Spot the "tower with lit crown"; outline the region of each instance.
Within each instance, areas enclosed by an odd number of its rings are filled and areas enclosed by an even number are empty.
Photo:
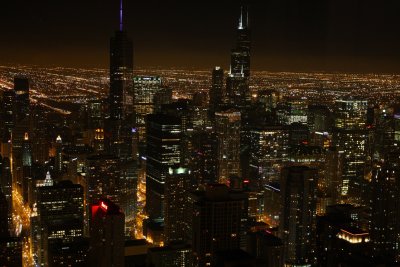
[[[238,25],[237,32],[237,37],[236,46],[231,52],[231,68],[227,80],[227,96],[228,100],[231,104],[240,105],[245,101],[250,100],[249,82],[250,74],[250,62],[251,40],[250,42],[251,33],[249,27],[249,22],[248,7],[241,7],[241,12]]]
[[[129,115],[133,112],[133,87],[132,83],[133,73],[133,46],[131,41],[123,27],[123,2],[121,0],[120,5],[120,15],[119,30],[115,32],[115,36],[110,39],[110,90],[109,94],[110,106],[110,118],[113,120],[117,120],[122,119]]]

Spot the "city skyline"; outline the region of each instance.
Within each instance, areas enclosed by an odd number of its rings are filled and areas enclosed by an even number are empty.
[[[296,1],[243,1],[236,3],[203,1],[194,5],[175,0],[166,2],[152,1],[140,2],[124,1],[125,11],[125,28],[133,39],[135,67],[173,67],[203,69],[209,69],[215,65],[219,65],[226,69],[229,67],[229,57],[225,55],[234,47],[234,33],[233,24],[237,25],[240,4],[247,4],[251,11],[250,22],[253,43],[252,52],[253,57],[252,69],[276,71],[325,71],[398,73],[400,53],[397,48],[400,44],[400,31],[396,21],[399,5],[395,3],[371,3],[356,0],[346,1],[311,1],[307,3]],[[0,62],[9,63],[78,67],[90,67],[107,68],[109,62],[106,53],[108,49],[107,40],[118,27],[118,17],[119,1],[63,1],[55,3],[48,1],[35,2],[19,0],[1,4],[7,12],[1,16],[0,23],[3,27],[0,45]],[[7,45],[8,41],[13,41],[13,46]]]
[[[271,267],[400,266],[400,75],[382,73],[400,70],[397,50],[396,3],[372,4],[359,0],[270,0],[260,3],[251,0],[234,3],[227,1],[189,3],[177,0],[136,2],[127,0],[43,1],[39,3],[17,0],[0,6],[11,12],[6,14],[5,45],[0,41],[0,221],[4,227],[0,231],[0,266],[37,267],[67,266],[132,267]],[[36,61],[47,66],[7,63],[2,54],[25,62]],[[345,73],[349,71],[372,71],[380,73]],[[317,73],[308,68],[322,68]],[[145,67],[157,62],[156,68]]]

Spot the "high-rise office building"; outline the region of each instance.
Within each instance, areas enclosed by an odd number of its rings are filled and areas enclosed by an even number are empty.
[[[162,78],[155,76],[136,76],[133,78],[134,94],[134,100],[135,122],[135,127],[137,128],[139,136],[139,142],[145,142],[146,124],[145,119],[146,115],[155,113],[154,110],[154,96],[162,90]]]
[[[218,147],[218,143],[216,134],[210,131],[200,131],[192,134],[192,153],[190,162],[191,162],[190,168],[192,172],[193,177],[198,184],[215,183],[218,181],[218,170],[217,165],[218,161],[217,156]]]
[[[234,175],[239,176],[241,175],[240,162],[240,140],[241,118],[241,113],[235,110],[230,110],[226,111],[218,112],[215,115],[215,119],[216,123],[215,130],[217,135],[218,143],[218,181],[221,183],[228,183],[230,176]]]
[[[39,262],[41,266],[48,266],[49,257],[48,252],[51,247],[53,242],[60,240],[64,243],[72,242],[84,235],[84,190],[82,186],[74,184],[70,181],[64,181],[54,184],[45,180],[44,185],[37,188],[37,217],[32,220],[32,229],[40,229],[36,235],[33,232],[33,242],[36,242],[38,250],[36,252]]]
[[[245,102],[250,100],[251,94],[249,89],[250,67],[250,56],[251,44],[250,37],[251,33],[249,28],[249,24],[248,7],[241,7],[241,12],[238,26],[237,31],[237,35],[236,46],[231,52],[231,69],[228,75],[226,89],[227,87],[227,91],[228,103],[234,104],[236,106],[241,107]]]
[[[197,191],[192,194],[191,198],[193,202],[193,213],[188,216],[193,216],[192,220],[192,229],[193,235],[192,244],[195,266],[211,266],[215,260],[218,251],[239,249],[241,240],[242,220],[247,215],[245,204],[245,196],[239,193],[231,192],[227,186],[222,184],[211,184],[206,186],[205,191]]]
[[[112,155],[94,155],[87,157],[86,167],[87,166],[86,178],[88,186],[88,203],[92,204],[96,202],[101,198],[107,198],[117,204],[120,204],[120,195],[121,187],[120,183],[121,175],[121,164],[118,158]]]
[[[134,109],[133,105],[134,101],[133,86],[133,47],[132,42],[123,26],[123,4],[121,0],[120,9],[120,25],[119,30],[115,32],[115,36],[110,39],[110,80],[109,103],[109,120],[106,121],[105,129],[107,138],[105,141],[108,152],[118,157],[123,161],[127,161],[131,160],[136,152],[136,144],[133,143],[134,130]]]
[[[232,50],[231,61],[232,73],[239,73],[243,72],[244,76],[248,79],[250,76],[250,61],[251,39],[250,41],[251,36],[251,32],[249,26],[249,16],[248,7],[242,6],[237,30],[236,48]]]
[[[190,175],[190,171],[186,168],[170,168],[165,183],[165,214],[164,227],[166,244],[175,241],[187,242],[189,238],[190,227],[189,222],[187,219],[188,204],[188,194],[192,189]]]
[[[218,66],[213,69],[212,74],[212,82],[211,87],[209,93],[209,108],[210,118],[214,118],[214,116],[215,112],[219,110],[219,105],[223,104],[224,90],[223,86],[224,84],[224,71],[220,66],[219,68]]]
[[[147,145],[146,160],[146,207],[148,214],[151,219],[164,218],[165,192],[165,184],[166,178],[169,172],[169,168],[179,166],[181,157],[181,140],[182,132],[181,119],[173,116],[160,114],[147,115],[146,134]]]
[[[335,126],[333,132],[333,145],[337,148],[339,153],[343,156],[341,197],[345,202],[359,205],[363,202],[363,195],[365,194],[366,180],[364,179],[366,163],[368,156],[368,131],[366,127],[367,117],[367,111],[368,105],[367,101],[351,99],[349,100],[337,100],[335,103]]]
[[[31,167],[32,165],[32,151],[28,133],[25,133],[24,137],[23,148],[22,162],[24,167]]]
[[[90,266],[109,267],[109,266],[120,267],[124,267],[124,229],[125,217],[118,205],[107,199],[101,199],[96,203],[91,205],[90,236],[90,242],[91,246],[90,255]]]
[[[7,204],[8,204],[8,223],[9,229],[11,229],[12,221],[12,183],[11,164],[10,159],[6,157],[2,158],[0,181],[0,191],[2,191],[5,196]]]
[[[290,167],[286,167],[282,170],[281,183],[281,188],[282,204],[280,220],[280,233],[284,246],[284,256],[285,266],[311,266],[315,263],[316,221],[316,186],[318,174],[317,170],[304,166],[294,166]]]
[[[16,95],[14,90],[7,90],[3,91],[3,97],[2,118],[3,116],[5,130],[7,130],[10,134],[15,124],[15,122],[14,124],[15,116],[15,112],[14,108]]]
[[[250,159],[249,157],[250,174],[249,178],[253,180],[253,184],[260,186],[265,183],[276,182],[280,180],[280,171],[288,157],[289,139],[289,133],[283,126],[265,126],[256,128],[250,130]]]
[[[28,116],[29,116],[30,110],[29,89],[29,82],[28,78],[22,77],[15,77],[14,80],[15,102],[14,109],[15,107],[15,118],[16,122],[17,122]]]
[[[399,262],[399,242],[398,235],[400,228],[400,213],[398,209],[400,196],[400,171],[399,166],[395,166],[394,162],[384,162],[374,173],[372,179],[371,216],[371,228],[370,233],[373,252],[373,256],[379,258],[386,259],[387,263]]]
[[[115,36],[110,39],[110,91],[109,95],[110,105],[110,118],[113,120],[123,119],[133,113],[133,87],[132,83],[133,73],[133,44],[123,27],[123,9],[122,2],[121,0],[120,13],[120,25],[119,30],[115,32]]]

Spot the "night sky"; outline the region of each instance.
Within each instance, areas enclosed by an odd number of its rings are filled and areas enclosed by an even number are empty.
[[[400,5],[398,0],[389,1],[381,0],[255,0],[245,2],[250,6],[253,49],[252,54],[252,68],[259,70],[284,71],[337,71],[360,72],[389,72],[400,73]],[[118,27],[118,0],[9,0],[0,2],[0,64],[16,63],[78,67],[82,66],[107,68],[109,38]],[[153,1],[125,0],[125,27],[134,42],[134,62],[137,67],[177,67],[201,69],[209,69],[216,65],[228,67],[230,49],[234,47],[235,32],[241,3],[234,1],[215,0],[211,1]]]

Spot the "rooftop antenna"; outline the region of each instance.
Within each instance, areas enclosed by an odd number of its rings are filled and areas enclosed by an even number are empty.
[[[243,7],[241,7],[241,12],[239,21],[239,25],[238,29],[243,29]]]
[[[120,15],[119,13],[120,19],[120,31],[123,31],[123,0],[120,0]]]

